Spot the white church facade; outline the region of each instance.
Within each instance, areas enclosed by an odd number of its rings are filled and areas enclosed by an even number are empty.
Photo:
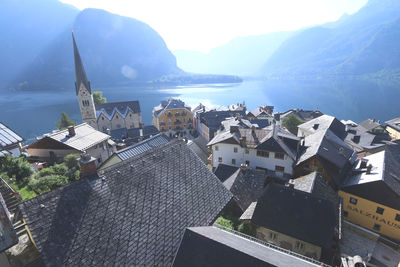
[[[139,102],[135,101],[116,102],[101,104],[95,104],[93,97],[90,83],[87,78],[79,52],[75,40],[74,36],[72,33],[74,52],[76,83],[75,81],[76,93],[78,98],[82,120],[94,128],[100,131],[105,132],[112,130],[123,128],[129,129],[134,128],[139,128],[143,126]]]

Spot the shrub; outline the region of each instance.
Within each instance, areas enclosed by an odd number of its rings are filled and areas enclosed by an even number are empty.
[[[229,220],[222,217],[219,217],[216,221],[215,223],[219,225],[227,228],[230,229],[234,230],[234,226],[232,222]]]
[[[33,170],[30,164],[30,163],[27,162],[25,158],[21,157],[14,157],[10,155],[7,155],[6,157],[2,159],[0,167],[0,171],[5,172],[6,172],[8,177],[15,177],[17,183],[25,182],[33,173]]]
[[[79,165],[77,160],[78,156],[79,155],[74,154],[70,154],[66,156],[65,155],[63,162],[67,167],[68,169],[72,169],[74,168],[79,169]]]
[[[246,223],[242,222],[244,223],[241,223],[238,227],[238,231],[251,236],[255,236],[256,234],[256,230],[254,226],[250,224]]]
[[[59,175],[49,175],[47,176],[41,177],[37,179],[31,179],[31,180],[28,185],[29,189],[33,191],[38,194],[42,194],[46,192],[50,191],[59,187],[67,184],[69,179],[65,176]]]

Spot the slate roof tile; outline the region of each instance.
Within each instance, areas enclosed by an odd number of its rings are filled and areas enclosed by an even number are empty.
[[[100,174],[105,180],[98,177],[80,180],[20,204],[23,216],[27,223],[44,261],[47,266],[83,265],[88,266],[126,266],[130,265],[153,266],[169,266],[179,245],[181,234],[186,227],[210,225],[233,196],[182,141],[176,140],[157,147],[133,158],[105,169]],[[41,209],[40,204],[46,205]],[[129,165],[135,166],[132,170]]]

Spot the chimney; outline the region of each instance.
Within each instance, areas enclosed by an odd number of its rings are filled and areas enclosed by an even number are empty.
[[[75,134],[75,130],[74,126],[68,126],[68,132],[70,137],[75,136],[76,132]]]
[[[291,179],[287,182],[286,186],[290,188],[294,188],[294,181],[295,180]]]
[[[372,166],[370,163],[367,167],[367,172],[365,173],[370,174],[371,174]]]
[[[139,132],[140,137],[143,137],[143,129],[141,128],[140,127]]]
[[[108,127],[106,130],[108,135],[112,134],[111,133],[111,131]]]
[[[366,159],[361,159],[360,168],[360,169],[364,169],[368,167],[367,166],[368,160]]]
[[[82,153],[78,161],[79,161],[80,167],[80,177],[83,178],[92,176],[96,174],[96,159],[85,152],[83,153]]]
[[[247,164],[243,163],[242,162],[240,169],[241,167],[241,171],[243,172],[246,172],[247,168]]]

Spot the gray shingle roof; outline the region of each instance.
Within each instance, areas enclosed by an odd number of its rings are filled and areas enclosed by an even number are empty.
[[[254,266],[265,266],[267,267],[272,266],[285,267],[290,266],[303,267],[320,266],[284,252],[280,249],[269,247],[218,228],[214,227],[192,227],[185,230],[182,240],[172,266],[175,267],[204,267],[202,266],[213,267],[227,266],[231,267]]]
[[[95,129],[86,123],[79,124],[81,125],[74,126],[75,130],[75,136],[69,136],[68,129],[64,130],[57,131],[53,133],[44,135],[45,136],[70,147],[79,151],[83,151],[93,146],[109,139],[110,136]],[[35,143],[30,146],[34,147]]]
[[[246,114],[244,110],[232,111],[221,111],[211,110],[213,111],[209,111],[200,113],[200,122],[206,125],[210,130],[211,131],[217,131],[221,126],[221,122],[230,117],[234,117],[239,114],[242,118],[247,119],[247,118]]]
[[[101,178],[83,179],[22,203],[20,208],[44,261],[47,266],[170,266],[179,245],[183,231],[186,227],[211,225],[232,196],[230,193],[187,146],[183,141],[175,140],[105,169],[101,174]]]
[[[192,109],[188,106],[186,106],[184,102],[178,99],[169,98],[169,99],[161,101],[161,103],[157,106],[153,108],[153,113],[156,117],[157,116],[164,110],[172,109],[185,108],[189,111]]]
[[[145,139],[149,138],[158,134],[159,134],[159,132],[157,128],[153,125],[148,125],[141,128],[131,128],[129,129],[125,128],[115,129],[110,131],[111,138],[117,142],[122,142],[129,146],[135,143],[139,142],[139,138]],[[140,136],[140,132],[142,129],[142,132],[143,136]]]
[[[368,119],[364,121],[360,123],[359,122],[359,126],[363,127],[364,128],[368,131],[370,131],[376,128],[381,126],[381,124],[374,119]]]
[[[169,142],[169,138],[163,134],[159,134],[143,141],[120,150],[115,153],[122,161],[126,160],[134,157],[147,151]]]
[[[267,185],[263,194],[258,200],[251,218],[250,219],[252,223],[290,236],[325,248],[330,248],[334,233],[334,229],[336,225],[336,220],[334,207],[330,201],[316,197],[308,193],[293,189],[289,187],[273,183]]]
[[[371,164],[372,168],[371,173],[363,172],[354,172],[346,179],[341,188],[343,191],[351,193],[370,200],[396,209],[400,209],[400,145],[387,145],[385,150],[365,157],[363,158],[367,160],[367,165]],[[359,160],[356,164],[355,169],[360,168],[361,161]]]
[[[323,113],[317,110],[313,111],[314,110],[293,109],[291,110],[289,110],[281,114],[281,119],[291,114],[298,116],[301,120],[308,121],[324,115]]]
[[[21,137],[6,126],[4,124],[0,123],[0,150],[4,149],[8,147],[19,143],[23,141],[23,138]]]
[[[218,178],[221,182],[223,182],[233,175],[239,168],[239,167],[232,166],[224,164],[219,164],[215,170],[214,173]]]
[[[344,139],[346,134],[345,129],[345,125],[335,118],[335,117],[327,115],[323,115],[316,118],[299,125],[298,127],[299,129],[303,129],[312,134],[317,132],[322,131],[329,129],[330,130],[341,139],[343,140]]]
[[[265,172],[261,170],[257,170],[249,169],[243,170],[240,168],[223,182],[224,186],[233,194],[234,199],[240,208],[244,211],[248,208],[251,203],[255,201],[262,195],[266,181],[266,177]]]

